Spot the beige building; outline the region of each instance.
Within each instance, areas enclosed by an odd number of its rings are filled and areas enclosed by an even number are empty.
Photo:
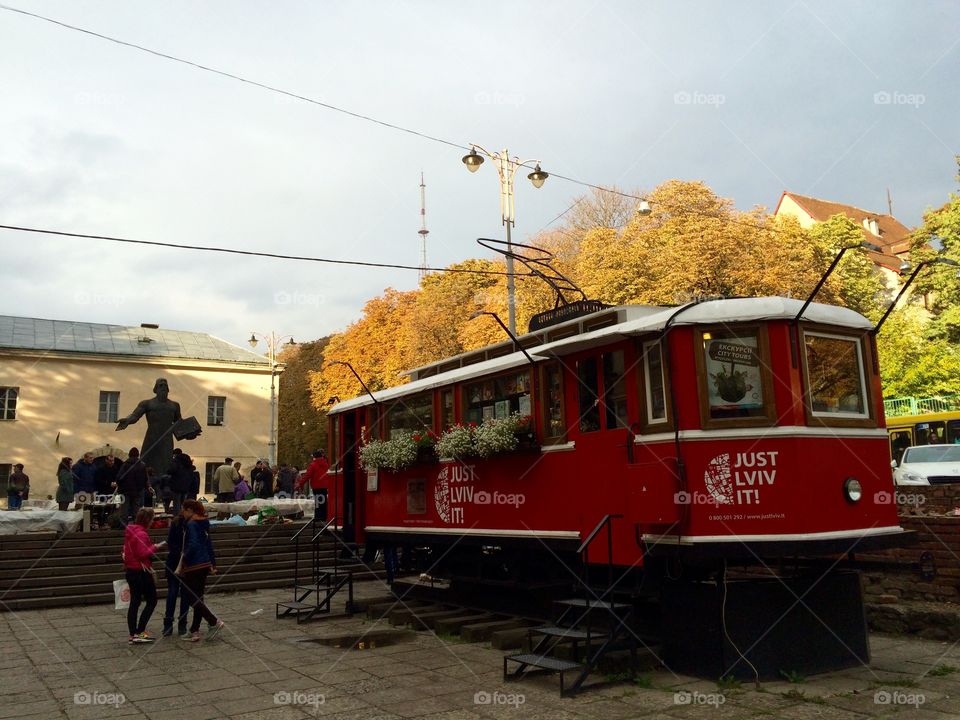
[[[244,475],[258,457],[267,457],[269,440],[271,367],[267,358],[204,333],[169,330],[151,326],[133,327],[0,316],[0,500],[5,505],[7,478],[16,463],[23,463],[31,481],[31,498],[42,498],[56,493],[55,471],[62,456],[79,460],[86,451],[110,445],[125,452],[142,444],[146,430],[146,417],[122,431],[115,431],[117,421],[129,415],[141,400],[152,398],[155,379],[162,377],[168,379],[171,399],[179,403],[183,417],[196,416],[203,430],[197,439],[176,444],[192,457],[201,475],[201,493],[212,494],[208,481],[213,470],[227,455],[242,462]]]
[[[774,212],[775,216],[795,217],[802,228],[808,228],[816,223],[825,221],[837,214],[845,215],[861,226],[865,240],[881,248],[882,252],[866,252],[868,256],[881,271],[887,286],[896,289],[899,283],[899,270],[902,262],[908,260],[911,245],[910,230],[891,215],[877,213],[852,206],[805,196],[784,191]]]

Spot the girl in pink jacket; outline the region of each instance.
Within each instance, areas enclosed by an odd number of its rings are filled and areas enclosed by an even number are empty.
[[[153,571],[151,566],[153,558],[157,551],[165,546],[166,542],[155,544],[151,542],[147,531],[153,520],[154,512],[153,508],[140,508],[134,522],[126,526],[123,553],[123,560],[126,578],[130,591],[130,602],[127,614],[129,634],[128,644],[146,643],[153,642],[155,638],[146,631],[146,626],[157,603],[157,594]],[[138,621],[137,615],[141,601],[146,603]]]

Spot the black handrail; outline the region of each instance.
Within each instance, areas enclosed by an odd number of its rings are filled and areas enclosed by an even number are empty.
[[[582,544],[577,551],[578,554],[582,554],[591,543],[597,534],[598,534],[605,524],[609,523],[613,519],[619,519],[623,517],[623,515],[607,514],[609,515],[604,516]]]
[[[323,525],[320,530],[316,533],[312,539],[312,541],[316,541],[330,526],[332,524],[336,522],[337,518],[338,517],[334,516]]]
[[[315,522],[315,519],[311,519],[311,520],[304,524],[304,526],[293,535],[290,540],[296,540],[301,533],[308,527]]]

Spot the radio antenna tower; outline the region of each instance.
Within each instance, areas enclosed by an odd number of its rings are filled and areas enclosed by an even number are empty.
[[[420,194],[421,206],[420,215],[421,213],[421,229],[417,232],[420,236],[420,255],[419,278],[421,281],[428,274],[427,267],[427,252],[426,248],[427,238],[429,231],[426,226],[425,195],[425,186],[423,172],[421,172]]]

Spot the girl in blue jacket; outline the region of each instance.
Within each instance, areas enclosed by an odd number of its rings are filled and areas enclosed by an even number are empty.
[[[205,605],[203,597],[208,576],[217,572],[214,550],[209,534],[210,523],[203,505],[195,500],[186,500],[183,505],[182,513],[186,523],[182,555],[177,574],[181,576],[182,590],[194,611],[189,635],[182,638],[195,643],[201,639],[199,631],[202,620],[206,620],[209,627],[206,638],[210,640],[216,637],[225,625]]]

